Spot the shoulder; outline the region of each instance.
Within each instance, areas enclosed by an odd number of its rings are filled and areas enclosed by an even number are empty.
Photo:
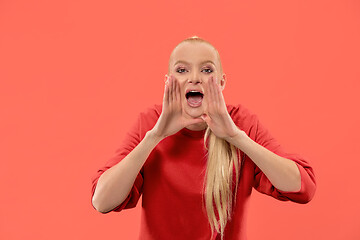
[[[160,115],[162,110],[162,105],[160,104],[152,104],[143,108],[140,112],[140,116],[143,118],[148,118],[153,119],[153,118],[157,119]]]
[[[251,130],[255,128],[258,122],[258,116],[251,110],[243,104],[226,104],[227,109],[229,114],[237,126],[244,131],[249,134]]]
[[[251,110],[244,105],[242,104],[235,104],[237,105],[231,104],[226,104],[226,106],[230,116],[235,120],[240,121],[248,121],[252,122],[257,120],[257,115]]]
[[[136,121],[132,129],[132,132],[136,132],[139,136],[141,140],[145,135],[147,131],[151,130],[156,123],[161,113],[162,107],[160,104],[153,104],[146,106],[139,110]]]

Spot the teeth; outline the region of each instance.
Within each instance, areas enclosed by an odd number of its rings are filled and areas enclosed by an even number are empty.
[[[204,94],[200,91],[192,90],[191,90],[187,92],[185,96],[187,99],[188,99],[191,93],[197,93],[201,94],[202,98]]]

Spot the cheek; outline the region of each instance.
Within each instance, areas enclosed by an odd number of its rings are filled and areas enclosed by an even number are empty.
[[[180,88],[181,95],[182,94],[186,93],[185,92],[186,85],[185,87],[185,85],[186,81],[181,79],[177,78]]]

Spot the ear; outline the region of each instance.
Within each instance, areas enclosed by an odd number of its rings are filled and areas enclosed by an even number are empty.
[[[226,83],[227,80],[226,75],[224,72],[220,81],[220,86],[222,91],[225,87]]]

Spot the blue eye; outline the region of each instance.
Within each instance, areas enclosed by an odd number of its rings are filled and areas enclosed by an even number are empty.
[[[181,68],[177,68],[176,71],[176,72],[181,73],[183,73],[187,71],[185,68],[179,67]],[[211,73],[214,71],[210,68],[206,68],[201,71],[204,72],[205,70],[205,73]]]
[[[208,68],[204,69],[202,69],[206,71],[206,73],[210,73],[213,72],[212,69]]]
[[[178,68],[176,71],[176,72],[183,73],[182,70],[186,71],[185,70],[184,68]]]

